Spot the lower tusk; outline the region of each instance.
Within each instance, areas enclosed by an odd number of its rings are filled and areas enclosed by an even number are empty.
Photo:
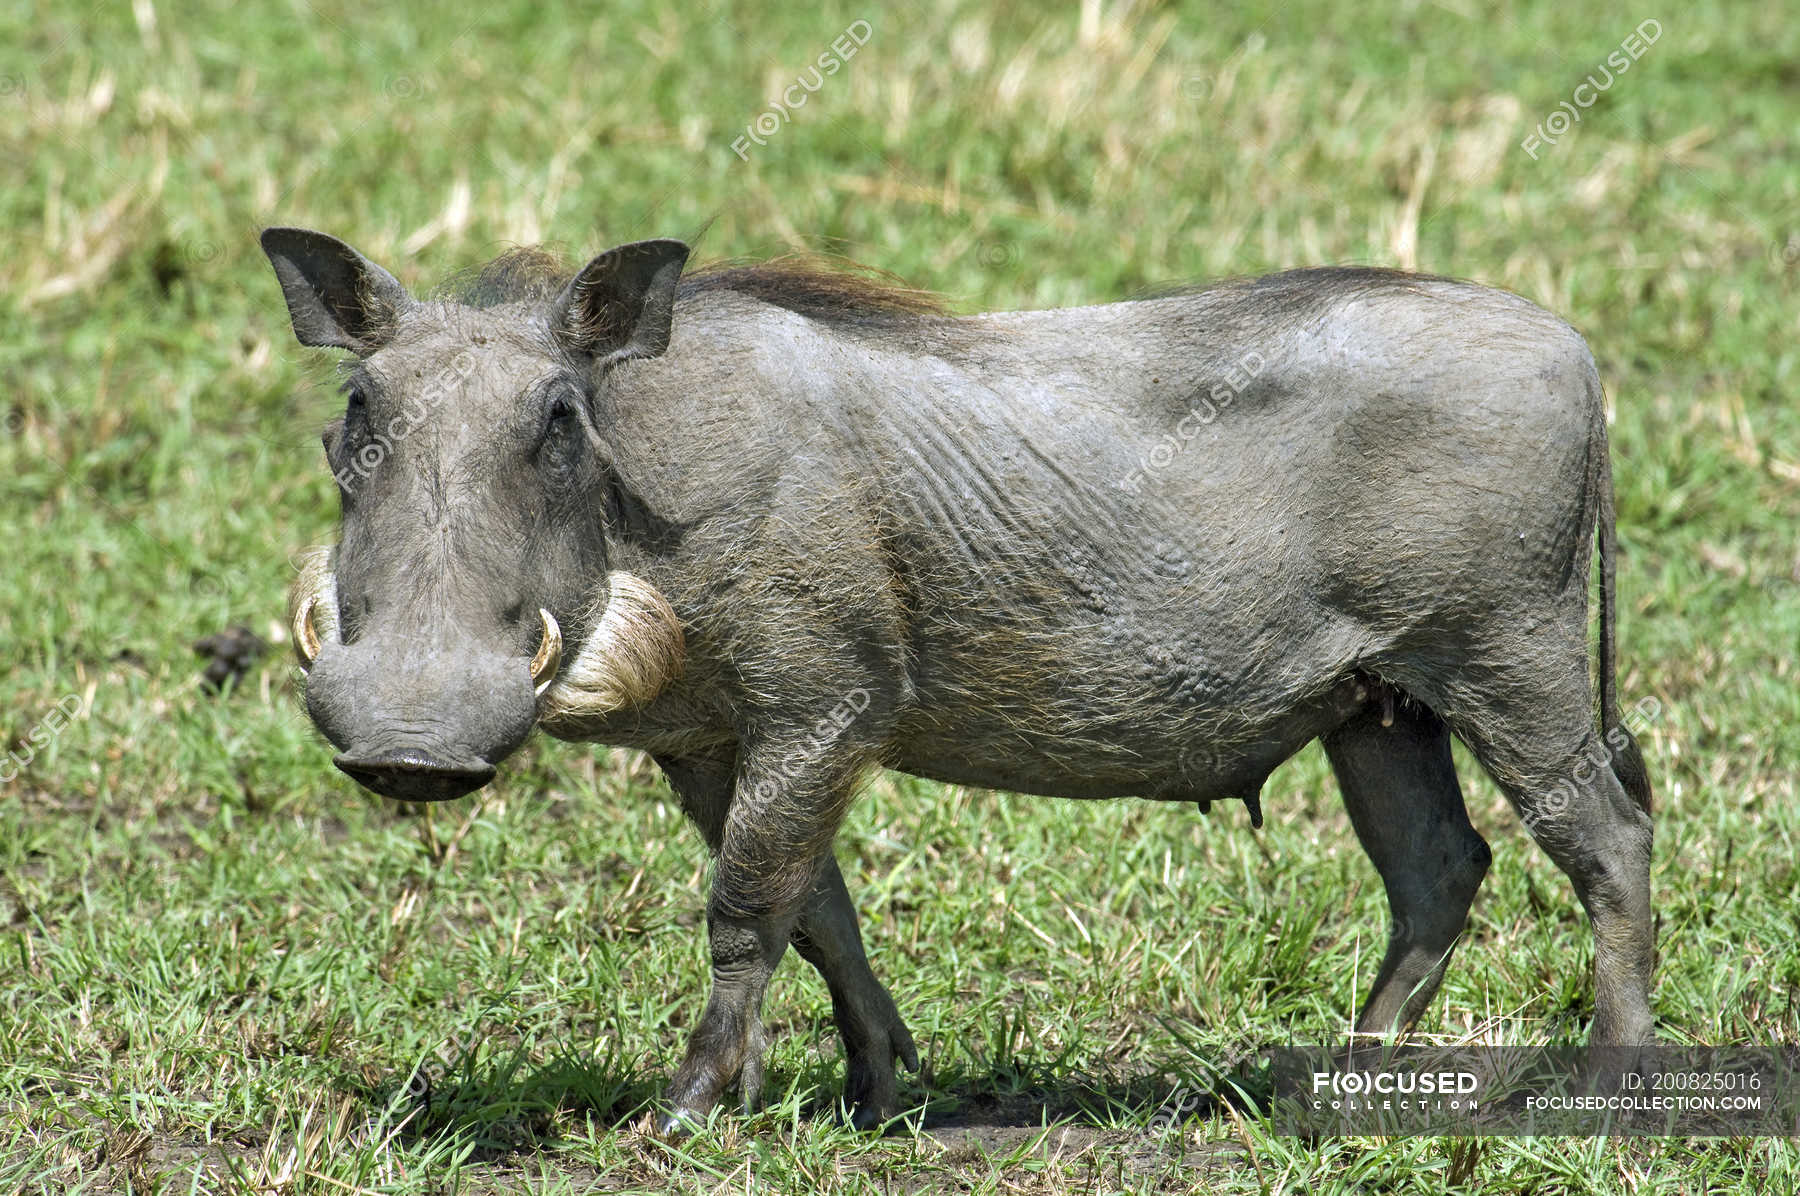
[[[546,609],[539,608],[543,633],[541,642],[530,664],[530,672],[536,688],[535,693],[541,697],[554,681],[560,665],[562,650],[562,636],[556,620]]]
[[[304,600],[295,614],[292,625],[293,641],[298,662],[303,670],[309,670],[321,650],[321,642],[313,623],[313,612],[319,598],[315,593]]]

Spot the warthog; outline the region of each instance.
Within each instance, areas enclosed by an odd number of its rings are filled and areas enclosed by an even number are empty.
[[[670,1089],[665,1129],[692,1124],[736,1085],[748,1103],[761,1088],[761,1005],[771,974],[791,944],[827,981],[847,1060],[846,1100],[861,1125],[896,1112],[895,1059],[917,1067],[915,1043],[871,969],[832,843],[860,778],[876,766],[955,783],[1066,797],[1254,802],[1269,772],[1309,741],[1322,739],[1357,834],[1384,882],[1396,930],[1355,1028],[1381,1034],[1417,1020],[1438,985],[1491,855],[1466,817],[1450,737],[1466,743],[1574,886],[1595,930],[1594,1043],[1637,1045],[1652,1038],[1649,780],[1615,698],[1613,504],[1601,384],[1581,336],[1522,298],[1458,281],[1371,269],[1319,269],[1091,308],[950,317],[921,295],[851,275],[782,262],[684,272],[689,249],[673,239],[624,244],[569,272],[539,252],[508,253],[451,296],[421,301],[343,242],[316,232],[274,227],[262,235],[301,344],[346,350],[346,411],[323,436],[343,506],[338,546],[309,558],[290,611],[310,715],[340,752],[336,765],[373,791],[408,800],[451,799],[482,786],[537,725],[558,736],[650,752],[717,861],[707,912],[713,990]],[[1597,702],[1587,646],[1589,570],[1597,542],[1601,593]]]

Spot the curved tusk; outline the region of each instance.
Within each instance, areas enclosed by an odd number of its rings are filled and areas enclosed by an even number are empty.
[[[562,636],[556,620],[546,609],[540,608],[543,633],[542,640],[530,664],[530,672],[536,687],[535,693],[540,697],[554,681],[561,661],[562,647]]]
[[[313,623],[313,614],[319,595],[313,594],[304,599],[295,614],[291,628],[296,656],[303,671],[309,671],[321,648],[321,642]]]

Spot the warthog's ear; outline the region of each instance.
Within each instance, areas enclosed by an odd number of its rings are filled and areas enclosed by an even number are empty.
[[[318,231],[273,226],[263,231],[260,241],[282,287],[296,337],[305,346],[343,348],[364,356],[379,348],[390,338],[397,315],[413,302],[397,280],[345,243]]]
[[[551,314],[551,329],[570,349],[606,362],[659,356],[668,346],[677,283],[689,253],[688,245],[676,240],[654,239],[618,246],[594,258],[574,277],[554,304]]]

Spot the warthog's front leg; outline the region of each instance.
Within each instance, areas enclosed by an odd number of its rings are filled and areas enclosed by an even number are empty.
[[[708,916],[714,990],[669,1091],[670,1108],[661,1125],[669,1133],[702,1119],[736,1080],[748,1109],[760,1091],[763,1042],[759,1008],[770,977],[789,941],[817,968],[829,987],[849,1066],[845,1094],[859,1126],[874,1125],[895,1112],[894,1058],[917,1068],[917,1053],[889,995],[868,967],[852,906],[830,848],[855,773],[843,766],[797,768],[791,753],[768,775],[750,766],[738,768],[737,799],[733,802],[729,754],[699,760],[658,759],[686,809],[719,861]]]
[[[799,912],[753,917],[734,916],[709,908],[708,925],[713,987],[700,1022],[689,1038],[686,1057],[673,1078],[668,1093],[669,1108],[658,1127],[666,1134],[681,1133],[700,1125],[734,1081],[738,1084],[746,1112],[754,1108],[762,1085],[763,1036],[760,1007],[773,970],[785,951]]]

